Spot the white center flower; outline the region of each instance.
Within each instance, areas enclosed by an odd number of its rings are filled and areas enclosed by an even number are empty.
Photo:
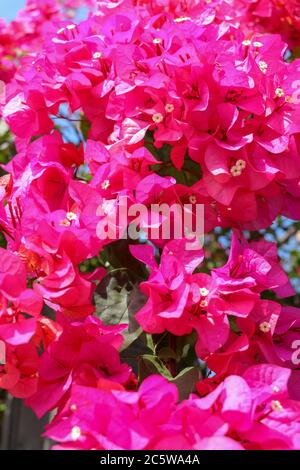
[[[267,333],[271,330],[271,326],[270,323],[266,322],[262,322],[259,326],[259,328],[263,333]]]
[[[263,73],[265,74],[266,73],[268,68],[268,64],[264,61],[262,60],[258,62],[259,67],[262,72]]]
[[[165,106],[165,111],[168,113],[172,113],[174,110],[174,105],[171,103],[167,103]]]
[[[191,20],[191,17],[177,17],[179,18],[175,18],[174,21],[175,23],[179,23]]]
[[[284,95],[285,94],[283,89],[279,87],[277,89],[276,87],[275,94],[277,97],[283,97]]]
[[[205,297],[209,294],[209,290],[207,288],[203,287],[202,287],[199,289],[201,296]]]
[[[239,167],[235,165],[231,167],[230,170],[231,175],[234,177],[240,176],[242,172],[241,168],[239,168]]]
[[[246,161],[242,159],[238,159],[235,165],[235,166],[241,169],[241,170],[245,169],[246,165]]]
[[[272,409],[277,412],[282,410],[283,408],[283,407],[279,400],[272,400],[271,405]]]
[[[110,181],[107,179],[106,181],[105,179],[101,185],[101,188],[104,190],[108,189],[110,185]]]
[[[72,221],[77,220],[77,215],[73,212],[67,212],[66,215],[67,220]]]

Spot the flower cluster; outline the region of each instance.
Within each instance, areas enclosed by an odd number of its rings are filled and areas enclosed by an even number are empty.
[[[83,5],[93,8],[96,4],[96,0],[82,0],[78,1],[62,0],[27,0],[24,10],[19,11],[16,19],[8,24],[2,19],[0,19],[0,36],[1,40],[0,49],[0,80],[7,82],[11,79],[16,71],[21,58],[25,55],[31,55],[41,50],[44,43],[45,37],[50,36],[54,34],[59,24],[64,24],[69,17],[74,18],[77,9]]]
[[[61,107],[67,103],[72,113],[82,110],[90,123],[89,144],[93,150],[91,170],[96,179],[91,185],[100,184],[105,197],[116,197],[124,187],[123,183],[129,176],[116,165],[121,146],[126,158],[121,165],[145,176],[145,168],[138,166],[132,156],[132,150],[143,145],[146,134],[151,134],[154,148],[158,150],[165,144],[171,147],[168,157],[172,166],[180,172],[187,154],[204,177],[195,181],[187,174],[189,190],[181,191],[174,183],[173,196],[162,194],[160,198],[174,199],[187,197],[196,202],[205,204],[207,212],[207,230],[220,225],[255,229],[268,226],[278,213],[296,219],[299,212],[299,186],[300,166],[298,160],[299,106],[298,62],[287,63],[282,59],[286,48],[280,36],[255,34],[251,40],[245,40],[240,31],[230,24],[199,24],[187,18],[179,22],[171,15],[163,14],[153,17],[130,9],[109,15],[96,15],[77,25],[72,23],[58,29],[36,57],[25,57],[14,80],[9,83],[4,92],[2,115],[17,137],[18,146],[23,147],[32,137],[51,132],[54,124],[52,117],[59,116]],[[98,140],[107,147],[94,153]],[[163,165],[156,172],[165,174],[166,170]],[[140,201],[125,184],[131,196]]]
[[[300,449],[300,413],[299,376],[294,346],[300,338],[300,310],[287,304],[295,292],[279,261],[276,244],[262,239],[250,239],[249,232],[269,227],[278,215],[300,220],[300,61],[292,60],[300,25],[296,1],[286,1],[164,0],[30,1],[12,24],[0,23],[0,114],[14,138],[16,154],[2,165],[0,180],[0,339],[6,346],[6,363],[0,366],[0,387],[25,400],[38,416],[57,410],[45,434],[70,449]],[[154,204],[189,206],[194,219],[199,204],[204,206],[204,232],[208,237],[219,229],[231,229],[231,246],[226,263],[207,269],[208,252],[207,248],[187,249],[187,238],[177,238],[173,229],[167,241],[160,233],[120,246],[97,232],[118,209],[125,198],[129,207],[138,204],[146,208],[139,228],[149,227]],[[127,277],[117,296],[129,287],[140,296],[139,302],[128,302],[128,318],[114,323],[108,279],[120,279],[120,271]],[[152,353],[141,357],[139,370],[125,357],[135,331],[142,332]],[[102,285],[108,289],[104,296],[108,304],[104,317],[97,304]],[[189,377],[192,368],[193,384],[182,392],[177,376]],[[83,4],[90,10],[87,19],[77,23],[76,12]],[[140,367],[147,360],[153,365],[149,373]],[[130,221],[118,221],[122,234]],[[157,229],[162,228],[164,218],[158,218]]]
[[[105,381],[98,390],[74,385],[69,403],[58,417],[54,419],[47,431],[46,435],[63,443],[57,448],[70,449],[107,449],[112,450],[133,449],[137,450],[146,449],[164,450],[169,449],[202,450],[221,449],[226,450],[257,449],[281,449],[300,448],[300,403],[290,399],[287,390],[289,371],[275,366],[263,365],[250,367],[243,377],[232,375],[224,380],[213,393],[202,399],[194,396],[176,406],[178,395],[177,388],[158,375],[144,380],[138,392],[126,392]]]

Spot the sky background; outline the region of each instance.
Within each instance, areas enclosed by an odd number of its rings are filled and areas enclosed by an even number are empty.
[[[14,19],[15,18],[18,11],[23,8],[26,2],[26,0],[0,0],[0,17],[4,18],[6,21],[10,21]],[[86,8],[83,7],[77,11],[77,19],[83,19],[87,16],[87,12]],[[41,2],[44,0],[38,0]]]
[[[1,17],[7,20],[11,20],[15,18],[17,12],[23,7],[24,7],[25,1],[26,0],[0,0],[0,17]]]

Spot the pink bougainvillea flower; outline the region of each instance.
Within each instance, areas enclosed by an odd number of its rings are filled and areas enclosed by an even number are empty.
[[[10,300],[16,300],[20,295],[26,288],[26,272],[25,267],[20,258],[16,255],[2,248],[0,248],[1,257],[0,262],[0,291],[3,296]]]
[[[81,0],[27,0],[24,8],[10,24],[0,19],[0,98],[2,175],[0,179],[0,341],[6,357],[0,368],[0,387],[18,398],[23,398],[39,417],[56,409],[46,435],[59,443],[55,448],[113,450],[225,450],[300,449],[299,354],[299,309],[289,306],[295,292],[281,265],[276,245],[256,236],[261,229],[269,228],[278,215],[299,221],[300,212],[300,165],[299,56],[300,9],[295,0],[234,0]],[[95,295],[104,287],[110,303],[110,279],[119,280],[115,292],[127,296],[128,325],[104,325],[97,315]],[[165,376],[149,376],[142,363],[138,379],[131,369],[132,354],[123,353],[132,339],[141,343],[146,337],[154,363]],[[192,245],[186,229],[177,237],[185,214],[196,225],[199,205],[204,207],[203,223],[196,234],[205,241],[204,247]],[[219,240],[220,229],[232,230],[231,247],[225,264],[214,241]],[[140,264],[141,277],[130,264],[125,241],[118,243],[135,224],[139,233],[135,244],[128,243],[136,265]],[[125,204],[141,208],[140,218],[129,215],[123,220],[115,219]],[[175,207],[173,225],[165,236],[167,216],[159,211],[162,205]],[[108,225],[120,232],[114,237],[102,237]],[[197,376],[191,386],[184,377]],[[87,7],[86,19],[82,19],[82,6]],[[131,331],[136,319],[141,328]]]
[[[293,401],[288,397],[287,385],[290,374],[290,370],[266,364],[249,367],[243,378],[238,376],[231,376],[225,379],[224,383],[220,384],[216,390],[203,399],[196,400],[194,405],[202,410],[210,409],[213,415],[223,420],[229,426],[228,435],[234,435],[236,440],[240,441],[246,449],[296,449],[299,444],[300,420],[300,411],[299,402]]]
[[[47,435],[58,441],[62,442],[64,447],[87,449],[93,447],[97,449],[112,449],[116,450],[129,449],[145,449],[156,435],[163,433],[163,428],[174,408],[178,397],[176,387],[159,376],[152,376],[145,380],[138,392],[128,392],[116,390],[108,391],[79,386],[73,388],[71,398],[63,411],[64,421],[54,420],[47,431]],[[107,412],[103,416],[104,404]]]
[[[218,268],[215,272],[218,276],[223,278],[225,284],[227,279],[236,279],[236,283],[241,282],[244,287],[251,287],[260,292],[264,290],[270,289],[281,295],[281,297],[293,295],[294,291],[283,269],[280,265],[275,244],[262,240],[255,242],[247,243],[245,239],[239,237],[238,233],[234,232],[232,239],[230,255],[227,264],[222,268]]]

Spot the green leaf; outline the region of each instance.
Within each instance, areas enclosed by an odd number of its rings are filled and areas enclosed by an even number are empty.
[[[1,231],[0,234],[0,247],[5,248],[7,247],[7,241],[3,233]]]
[[[87,141],[89,133],[91,127],[91,123],[85,118],[83,118],[80,122],[80,130],[85,141]]]
[[[107,286],[105,295],[100,295],[97,287],[94,299],[96,307],[96,315],[100,317],[103,322],[110,325],[117,324],[128,324],[127,329],[122,333],[125,339],[121,349],[121,352],[125,350],[144,332],[135,319],[135,314],[141,309],[144,304],[146,299],[137,286],[135,286],[129,291],[127,285],[120,286],[117,279],[115,277],[111,277]]]
[[[99,316],[104,323],[110,325],[115,324],[124,323],[128,322],[127,311],[127,298],[129,293],[124,285],[120,289],[117,281],[114,277],[111,277],[108,284],[105,297],[97,294],[97,291],[95,294],[94,299],[96,307],[96,315]]]
[[[188,367],[182,370],[176,377],[172,377],[170,372],[164,363],[161,359],[155,356],[149,354],[145,354],[139,358],[139,383],[149,376],[154,374],[158,374],[164,377],[177,386],[179,393],[179,397],[180,401],[187,399],[192,392],[195,391],[195,383],[202,379],[202,375],[197,367]]]
[[[111,243],[104,248],[104,251],[107,262],[114,268],[126,268],[127,272],[128,280],[134,283],[143,280],[147,278],[148,274],[146,267],[135,258],[131,254],[129,250],[129,245],[135,244],[136,242],[132,240],[122,239]]]
[[[236,323],[237,318],[231,315],[229,315],[228,318],[231,330],[235,333],[240,336],[241,334],[241,332]]]
[[[139,384],[146,378],[151,375],[156,374],[162,375],[170,380],[172,377],[169,371],[162,361],[159,358],[149,354],[145,354],[139,358]]]
[[[178,363],[181,360],[187,359],[191,352],[195,350],[195,345],[197,338],[195,331],[193,331],[193,332],[187,335],[177,337],[176,340],[176,349],[177,359]],[[193,354],[192,360],[196,358]]]
[[[146,344],[149,349],[153,352],[155,352],[155,345],[153,340],[153,336],[150,334],[146,334]]]
[[[135,319],[135,314],[141,309],[145,302],[146,298],[141,292],[138,287],[135,286],[128,296],[127,299],[127,310],[125,315],[128,323],[128,329],[124,332],[125,340],[121,350],[122,351],[126,350],[143,332],[142,328],[138,324]]]
[[[165,361],[167,361],[170,359],[177,359],[177,356],[175,351],[169,347],[164,347],[159,350],[158,355],[159,358]]]

